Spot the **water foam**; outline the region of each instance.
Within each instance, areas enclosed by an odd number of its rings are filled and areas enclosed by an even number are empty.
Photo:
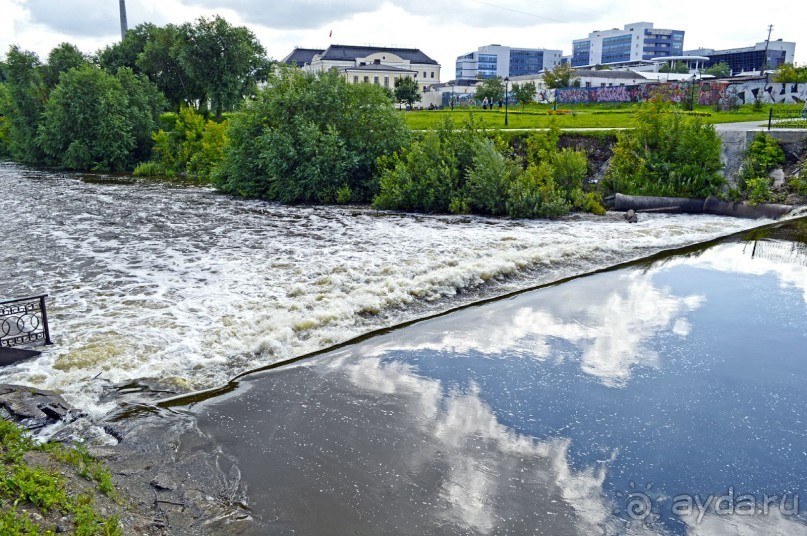
[[[100,403],[106,388],[139,379],[152,379],[180,390],[209,388],[247,370],[332,345],[366,332],[478,299],[600,268],[665,249],[690,244],[755,226],[758,222],[711,216],[642,215],[640,223],[629,226],[618,214],[604,217],[574,216],[556,221],[515,221],[469,217],[392,214],[354,207],[288,207],[221,196],[210,189],[144,181],[84,180],[78,175],[43,172],[0,162],[0,212],[15,215],[6,221],[6,242],[0,254],[4,296],[49,293],[51,329],[56,343],[39,358],[0,370],[0,380],[62,391],[69,401],[98,415],[114,409],[115,402]]]

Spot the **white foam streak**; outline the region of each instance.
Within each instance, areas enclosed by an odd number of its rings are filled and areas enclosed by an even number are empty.
[[[215,386],[246,370],[319,349],[370,331],[484,297],[554,280],[669,248],[689,244],[754,226],[757,222],[707,216],[649,215],[633,226],[618,217],[573,217],[559,221],[511,221],[480,218],[386,214],[366,209],[327,207],[282,207],[257,201],[239,201],[202,188],[183,188],[151,183],[135,184],[81,182],[76,175],[54,175],[0,162],[0,212],[16,216],[7,220],[7,241],[0,253],[3,294],[10,296],[49,293],[51,326],[57,343],[40,358],[0,371],[0,380],[63,391],[71,402],[99,414],[113,407],[97,403],[106,386],[149,377],[184,390]]]

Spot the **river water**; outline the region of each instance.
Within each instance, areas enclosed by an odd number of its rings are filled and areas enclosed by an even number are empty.
[[[0,382],[24,384],[61,391],[70,402],[99,417],[117,408],[120,393],[139,383],[155,390],[178,392],[214,387],[245,371],[334,345],[367,332],[449,309],[458,305],[609,266],[666,249],[703,241],[765,223],[711,216],[643,215],[639,224],[628,225],[615,213],[605,217],[573,216],[555,221],[515,221],[459,216],[433,216],[384,213],[364,207],[286,207],[259,201],[234,199],[204,187],[115,176],[85,175],[39,170],[0,161],[0,212],[3,216],[3,244],[0,253],[0,298],[48,293],[51,331],[55,341],[39,358],[0,370]]]

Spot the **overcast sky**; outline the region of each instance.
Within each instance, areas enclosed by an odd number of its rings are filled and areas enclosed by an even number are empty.
[[[347,0],[340,2],[325,0],[309,0],[269,2],[265,0],[127,0],[129,28],[143,22],[151,22],[159,25],[191,21],[201,16],[221,15],[233,24],[249,26],[259,38],[273,59],[283,59],[294,47],[325,48],[330,44],[388,45],[418,48],[442,64],[442,81],[453,79],[455,58],[482,45],[495,43],[519,47],[561,49],[564,54],[571,54],[571,40],[586,37],[590,31],[609,29],[640,21],[653,22],[657,28],[683,29],[685,33],[684,49],[704,47],[719,49],[746,46],[765,40],[769,23],[774,26],[772,38],[797,42],[795,63],[803,63],[806,56],[798,41],[807,19],[807,4],[799,0],[718,2],[706,0],[668,0],[656,2],[645,0],[405,0]],[[87,53],[119,40],[119,2],[114,0],[0,0],[0,55],[4,56],[10,45],[16,44],[45,58],[50,49],[64,41],[71,42]]]

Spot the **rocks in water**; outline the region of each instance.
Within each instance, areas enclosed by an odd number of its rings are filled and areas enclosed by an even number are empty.
[[[0,417],[13,421],[30,430],[35,430],[59,421],[71,421],[82,414],[67,403],[61,396],[54,392],[23,386],[4,384],[0,384]]]
[[[626,212],[625,212],[624,216],[625,220],[629,223],[637,223],[638,221],[638,216],[636,212],[632,209],[631,209]]]

